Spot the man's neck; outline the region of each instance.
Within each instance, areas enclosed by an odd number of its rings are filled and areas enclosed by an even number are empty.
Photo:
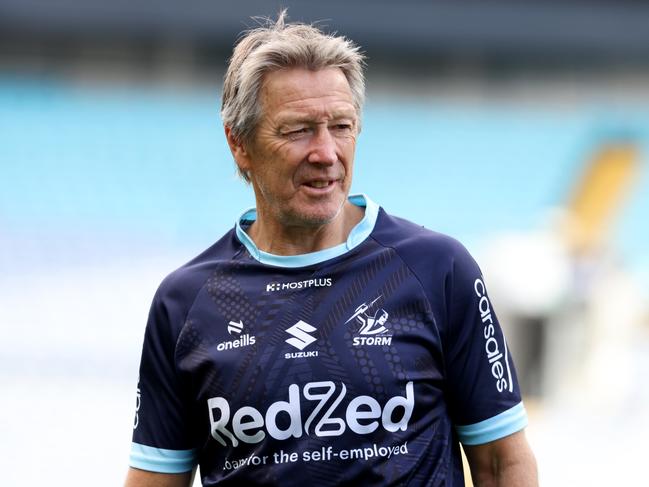
[[[313,227],[272,224],[270,220],[258,214],[257,219],[250,227],[247,232],[259,250],[276,255],[300,255],[330,248],[345,242],[353,228],[364,217],[364,209],[346,201],[338,216],[332,221],[322,225]]]

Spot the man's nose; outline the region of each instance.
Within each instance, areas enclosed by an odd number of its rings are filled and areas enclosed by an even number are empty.
[[[310,150],[307,160],[312,163],[332,165],[338,160],[336,149],[336,142],[334,137],[327,126],[319,126],[315,132],[314,136],[312,139]]]

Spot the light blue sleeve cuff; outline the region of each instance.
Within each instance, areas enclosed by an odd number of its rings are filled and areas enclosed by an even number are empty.
[[[461,443],[467,445],[478,445],[494,441],[512,434],[521,430],[527,426],[528,422],[526,411],[522,402],[510,409],[490,418],[475,424],[460,426],[455,426]]]
[[[161,473],[184,473],[192,470],[196,464],[197,456],[197,450],[173,450],[157,448],[143,445],[133,442],[130,455],[130,466],[138,469]]]

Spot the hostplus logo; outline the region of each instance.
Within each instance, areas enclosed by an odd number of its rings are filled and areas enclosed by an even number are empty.
[[[382,296],[382,294],[369,303],[365,302],[358,306],[350,318],[345,322],[346,324],[353,320],[361,325],[358,331],[359,336],[353,338],[353,346],[374,345],[391,345],[392,336],[389,330],[385,325],[389,316],[388,312],[381,308],[374,310],[372,308]]]
[[[332,286],[332,278],[315,278],[301,281],[285,282],[280,283],[278,282],[268,283],[266,286],[266,292],[274,292],[279,291],[308,289],[314,287],[328,287]]]
[[[311,325],[301,320],[286,330],[285,331],[292,336],[284,341],[297,349],[301,352],[290,352],[285,354],[285,359],[314,357],[318,356],[318,351],[312,351],[304,352],[303,350],[317,340],[317,339],[310,335],[318,330]]]
[[[246,333],[242,334],[244,325],[241,319],[237,322],[231,320],[228,324],[227,330],[230,335],[238,336],[237,339],[222,342],[217,345],[217,350],[220,352],[231,349],[254,345],[256,341],[256,337]]]

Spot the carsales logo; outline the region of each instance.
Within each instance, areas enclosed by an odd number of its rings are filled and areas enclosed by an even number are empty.
[[[136,393],[136,401],[135,418],[134,422],[133,429],[137,429],[137,428],[139,424],[139,412],[141,405],[141,392],[139,384],[139,377],[138,379],[138,383]]]
[[[491,369],[492,376],[496,379],[496,387],[499,392],[506,390],[513,393],[513,382],[508,357],[508,353],[506,341],[502,338],[504,353],[501,352],[499,343],[495,336],[496,332],[492,315],[491,304],[487,296],[485,285],[481,279],[476,279],[474,286],[475,293],[479,297],[478,308],[484,328],[485,350]],[[507,374],[505,377],[505,368]]]
[[[405,396],[393,396],[383,406],[373,397],[364,395],[353,398],[347,405],[344,416],[338,417],[334,416],[334,411],[345,398],[348,390],[343,382],[339,391],[333,381],[307,382],[300,392],[300,385],[290,384],[288,388],[288,401],[277,401],[271,404],[264,414],[252,406],[244,406],[232,413],[228,400],[223,397],[210,398],[207,402],[212,437],[226,448],[229,442],[236,448],[240,442],[251,444],[259,443],[265,439],[267,435],[277,440],[285,440],[291,437],[300,438],[305,434],[320,437],[341,436],[348,428],[358,435],[369,435],[380,427],[390,432],[402,431],[406,430],[414,408],[413,381],[406,383]],[[306,418],[303,413],[305,403],[315,403],[314,408]]]

